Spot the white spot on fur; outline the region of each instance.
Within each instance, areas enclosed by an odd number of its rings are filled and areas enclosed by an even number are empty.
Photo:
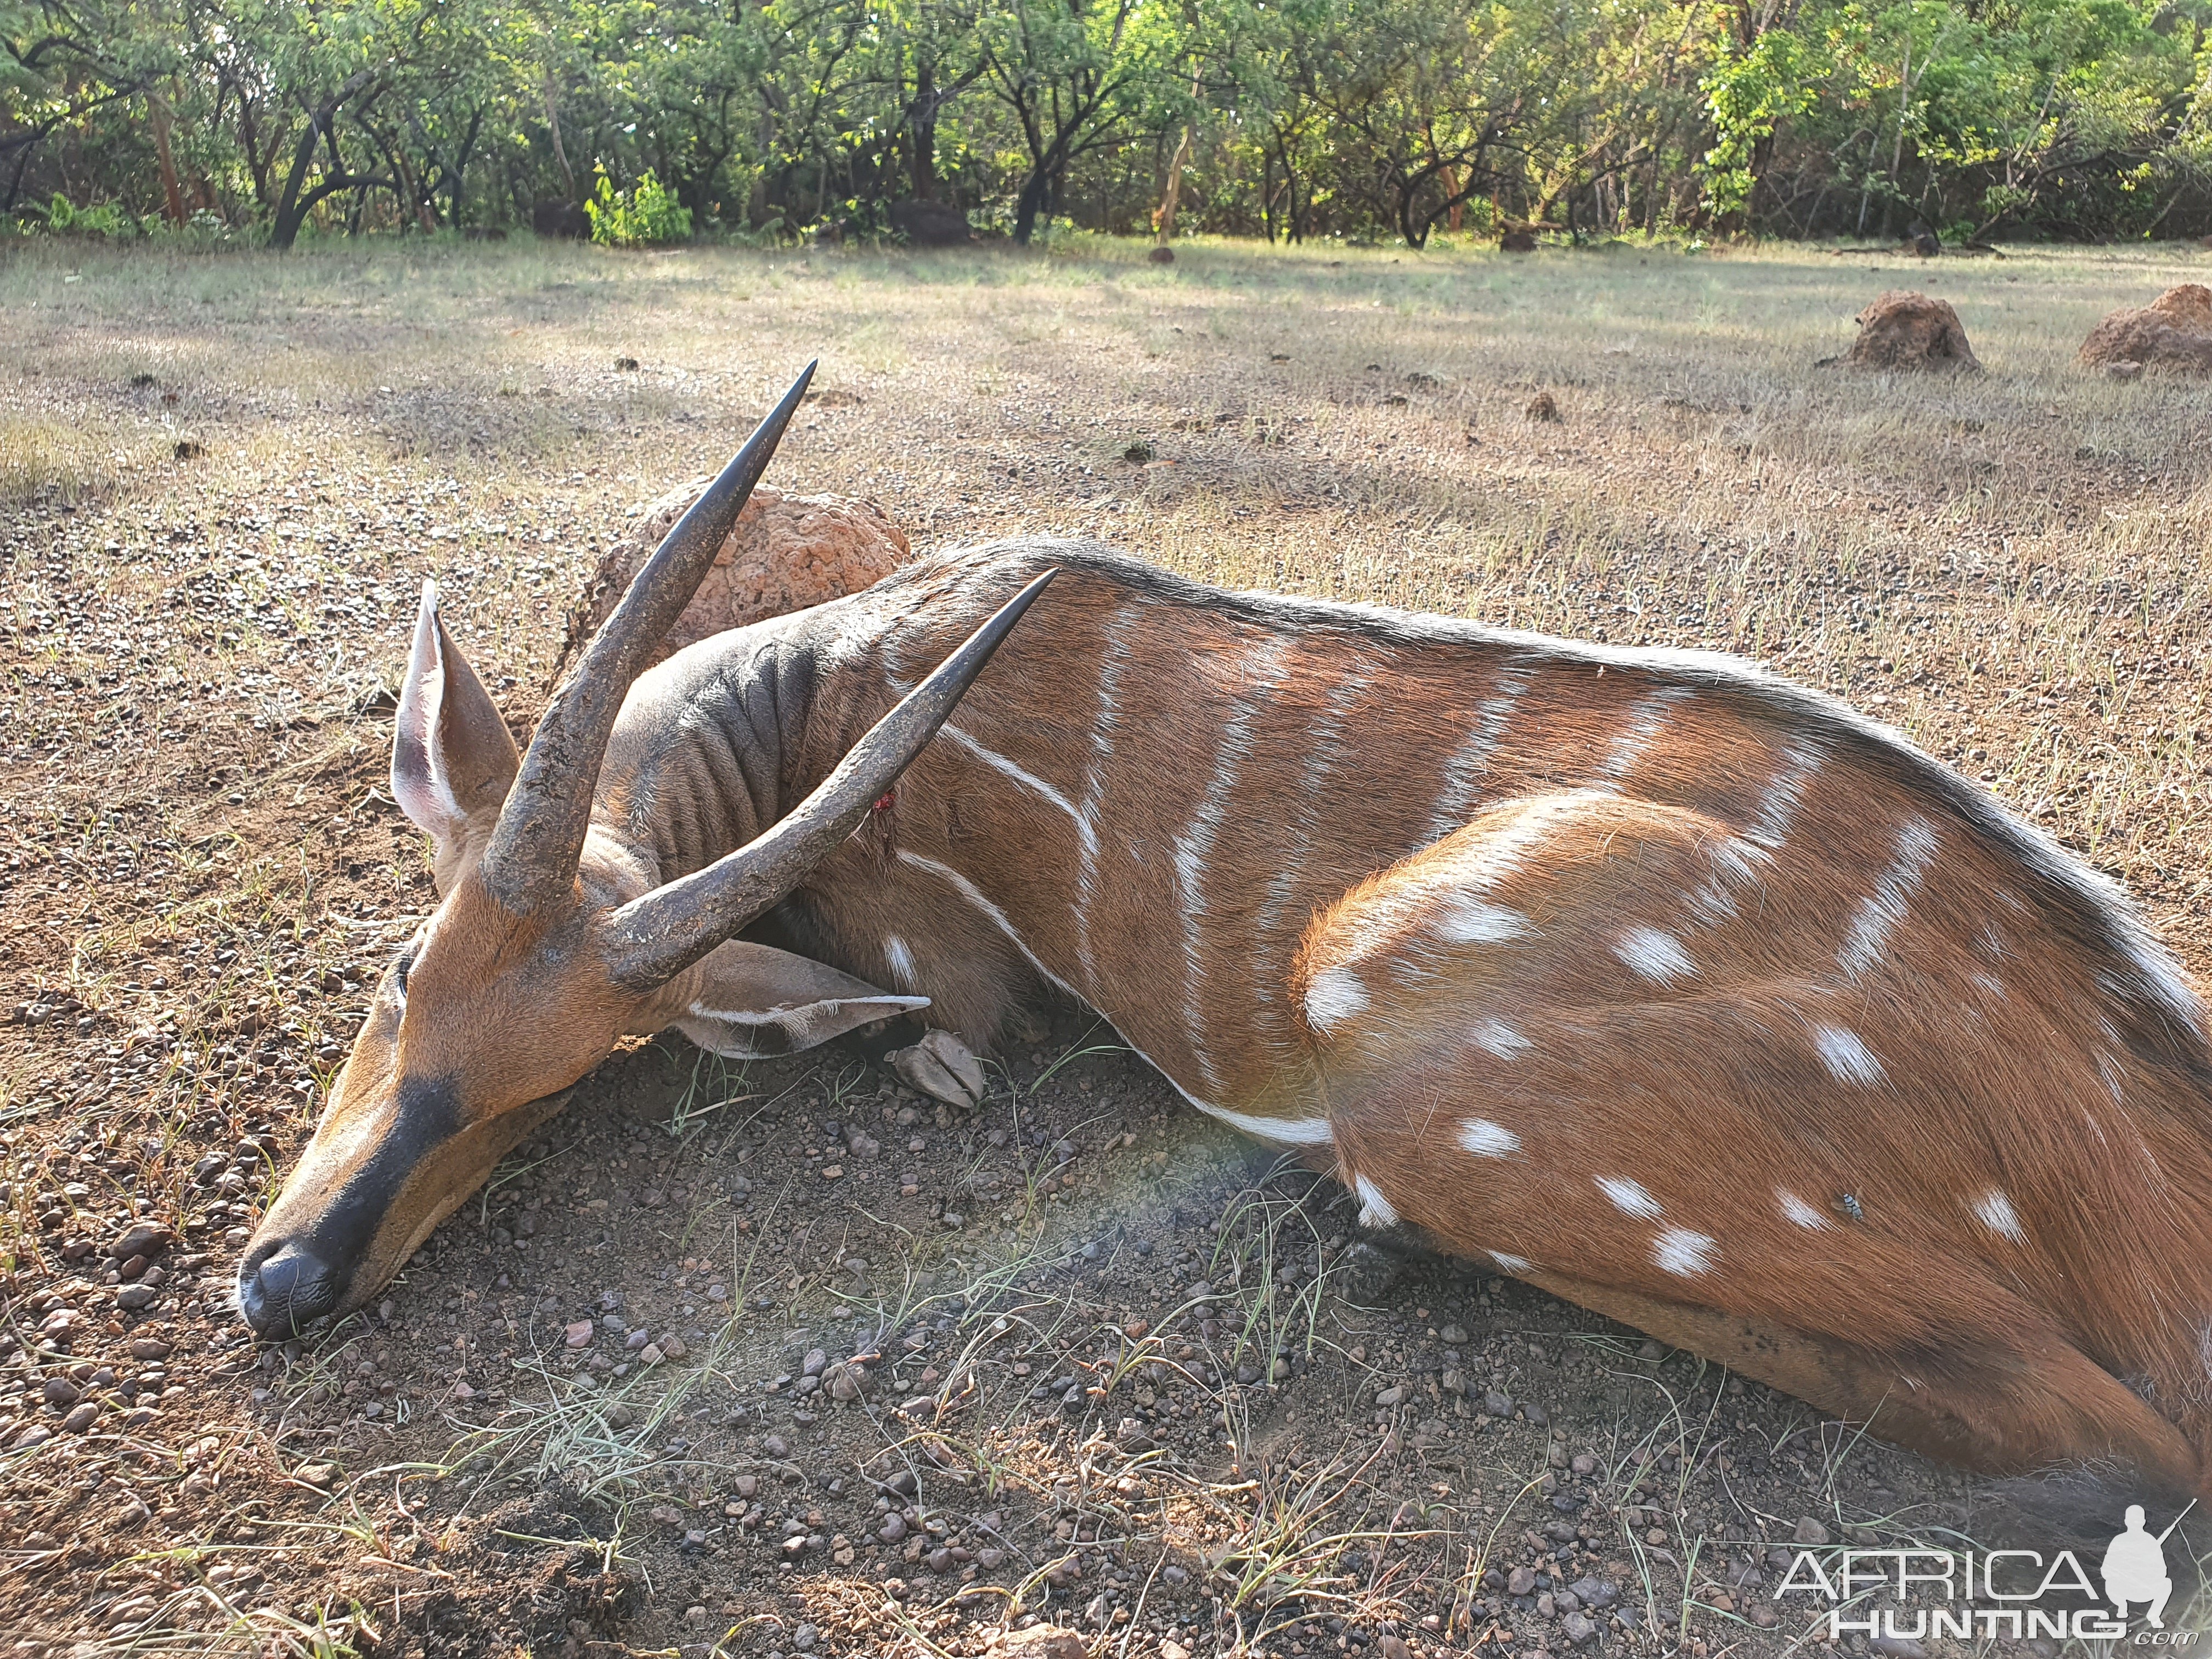
[[[1502,943],[1529,936],[1535,931],[1528,917],[1517,910],[1463,896],[1451,900],[1439,913],[1432,930],[1441,939],[1455,944]]]
[[[1387,1228],[1397,1223],[1398,1214],[1377,1186],[1365,1175],[1356,1175],[1352,1186],[1362,1202],[1358,1219],[1361,1224],[1372,1228]]]
[[[1304,1006],[1308,1022],[1324,1035],[1368,1008],[1369,996],[1358,978],[1351,968],[1340,965],[1325,969],[1313,975],[1308,988]]]
[[[2015,1243],[2026,1243],[2026,1231],[2008,1196],[2001,1189],[1992,1188],[1981,1195],[1972,1206],[1973,1214],[1990,1231]]]
[[[1829,1224],[1826,1218],[1815,1208],[1788,1188],[1777,1188],[1776,1194],[1782,1214],[1795,1225],[1808,1231],[1821,1231]]]
[[[1513,1028],[1497,1019],[1488,1019],[1475,1026],[1470,1033],[1471,1040],[1476,1047],[1502,1060],[1512,1060],[1533,1046],[1528,1039]]]
[[[1855,981],[1879,961],[1891,933],[1905,920],[1911,898],[1919,889],[1939,844],[1936,833],[1924,819],[1913,817],[1902,825],[1897,834],[1893,863],[1877,881],[1874,891],[1861,902],[1836,961],[1846,977]]]
[[[1524,1274],[1531,1271],[1533,1264],[1528,1259],[1492,1249],[1489,1254],[1493,1262],[1502,1272],[1510,1274]]]
[[[1615,943],[1614,954],[1640,977],[1659,985],[1669,985],[1696,975],[1698,970],[1679,940],[1662,930],[1641,925],[1625,933]]]
[[[1832,1075],[1841,1081],[1868,1085],[1881,1083],[1886,1074],[1880,1062],[1855,1033],[1839,1027],[1816,1027],[1813,1032],[1816,1050]]]
[[[1698,1275],[1710,1270],[1717,1256],[1717,1241],[1711,1236],[1681,1228],[1669,1228],[1662,1232],[1654,1243],[1652,1255],[1655,1263],[1668,1273],[1686,1277]]]
[[[1640,1183],[1632,1179],[1613,1177],[1597,1177],[1595,1184],[1623,1214],[1641,1218],[1656,1218],[1662,1214],[1662,1206]]]
[[[902,987],[913,987],[917,979],[914,960],[909,948],[902,937],[889,934],[884,940],[884,956],[890,971],[896,983]]]
[[[2002,979],[1995,975],[1978,972],[1969,975],[1971,982],[1991,996],[2002,1000],[2007,998],[2006,988]]]
[[[1518,1136],[1500,1124],[1488,1119],[1468,1119],[1462,1124],[1458,1137],[1459,1146],[1469,1153],[1486,1158],[1504,1158],[1518,1151],[1522,1144]]]

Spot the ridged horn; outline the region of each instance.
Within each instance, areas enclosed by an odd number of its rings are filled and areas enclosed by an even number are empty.
[[[478,866],[478,877],[493,897],[511,912],[528,913],[566,896],[573,888],[606,743],[628,690],[653,650],[677,622],[709,568],[776,447],[817,366],[811,362],[727,465],[667,533],[549,703],[537,727]]]
[[[1005,638],[1058,571],[1047,569],[1001,608],[858,741],[823,782],[793,811],[748,844],[708,866],[635,899],[611,915],[607,926],[615,979],[626,988],[642,993],[666,981],[776,903],[846,839],[941,726]]]

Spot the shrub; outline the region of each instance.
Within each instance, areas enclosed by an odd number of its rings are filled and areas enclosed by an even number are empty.
[[[640,246],[687,240],[691,233],[692,210],[678,204],[650,170],[642,174],[633,187],[626,191],[617,190],[603,167],[599,170],[594,192],[585,204],[594,242],[612,246]]]

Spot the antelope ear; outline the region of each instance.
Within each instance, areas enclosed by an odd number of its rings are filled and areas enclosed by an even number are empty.
[[[735,940],[721,944],[678,979],[690,1000],[673,1022],[676,1028],[702,1048],[734,1060],[773,1058],[811,1048],[844,1033],[927,1006],[927,997],[892,994],[810,958],[749,941]]]
[[[449,885],[450,863],[472,838],[479,842],[495,820],[517,771],[518,756],[511,735],[486,690],[451,640],[438,615],[434,583],[425,580],[409,664],[398,704],[391,774],[393,796],[410,819],[434,839],[441,890]]]

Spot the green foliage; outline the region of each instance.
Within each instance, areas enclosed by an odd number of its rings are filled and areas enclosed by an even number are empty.
[[[692,210],[678,204],[666,191],[651,169],[647,170],[629,190],[617,190],[603,167],[597,172],[595,191],[586,205],[593,242],[613,246],[636,246],[659,245],[689,240],[692,228]]]
[[[64,229],[105,204],[106,234],[150,226],[187,239],[220,230],[288,246],[301,234],[428,234],[586,214],[597,240],[629,246],[687,237],[881,236],[897,201],[932,197],[1018,239],[1148,228],[1176,178],[1178,231],[1430,243],[1535,224],[1569,236],[1735,232],[1897,237],[1916,222],[1973,236],[2192,234],[2212,228],[2212,0],[0,0],[0,221]]]
[[[51,234],[116,237],[132,235],[136,228],[120,208],[111,203],[93,204],[81,208],[74,206],[64,195],[56,192],[44,210],[43,228]]]

